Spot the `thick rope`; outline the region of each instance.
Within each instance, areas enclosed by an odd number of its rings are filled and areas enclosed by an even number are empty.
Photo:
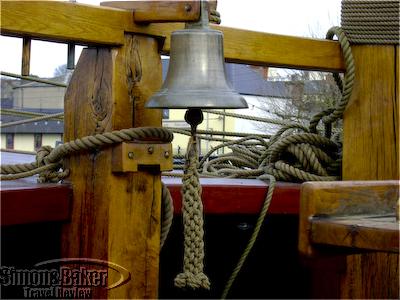
[[[161,197],[162,202],[161,217],[162,223],[161,221],[160,243],[160,248],[162,248],[168,236],[173,220],[173,212],[174,214],[173,201],[171,195],[168,189],[164,183],[162,183],[162,199]]]
[[[210,282],[204,271],[204,243],[203,239],[204,235],[203,222],[203,207],[201,199],[201,187],[197,167],[198,158],[197,147],[197,140],[194,134],[190,139],[188,145],[186,167],[182,180],[182,209],[184,228],[184,251],[183,272],[178,274],[175,279],[175,286],[180,288],[189,287],[194,289],[199,288],[210,289]]]
[[[342,4],[341,25],[351,43],[358,44],[400,44],[400,28],[399,24],[400,16],[399,12],[400,4],[400,0],[371,0],[367,1],[353,0],[343,0]]]
[[[354,61],[351,50],[350,44],[343,30],[339,27],[332,27],[328,32],[326,36],[327,39],[332,39],[336,35],[340,44],[346,68],[346,74],[345,72],[343,83],[339,87],[341,91],[342,95],[340,100],[337,104],[333,111],[328,115],[323,117],[323,121],[326,125],[332,123],[338,119],[342,117],[344,111],[349,101],[354,83],[355,75],[355,68]],[[335,80],[339,80],[338,75]]]
[[[88,136],[65,143],[54,148],[47,146],[40,148],[37,153],[36,162],[24,164],[10,165],[1,165],[1,173],[0,180],[14,180],[39,174],[38,182],[58,182],[68,175],[68,170],[61,170],[62,164],[62,158],[68,155],[78,152],[95,149],[126,141],[139,140],[156,140],[166,142],[171,142],[173,138],[173,134],[168,130],[164,128],[157,128],[143,127],[141,128],[135,128],[125,129]]]

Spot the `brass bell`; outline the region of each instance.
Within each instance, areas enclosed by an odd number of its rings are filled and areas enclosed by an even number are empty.
[[[208,28],[208,16],[207,5],[201,0],[201,19],[198,23],[190,24],[186,24],[186,29],[175,31],[171,34],[171,44],[169,68],[166,78],[160,90],[152,96],[146,104],[147,108],[225,108],[229,109],[236,108],[247,108],[248,106],[244,98],[230,87],[226,77],[223,50],[223,35],[221,31],[213,30]]]

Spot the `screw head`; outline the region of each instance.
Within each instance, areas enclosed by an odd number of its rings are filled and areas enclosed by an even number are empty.
[[[164,155],[165,158],[169,158],[170,156],[170,152],[169,151],[165,151],[164,154]]]
[[[150,146],[152,147],[148,147],[148,152],[149,154],[153,154],[154,152],[154,147]]]
[[[128,152],[128,157],[129,159],[133,159],[134,157],[134,153],[132,152]]]

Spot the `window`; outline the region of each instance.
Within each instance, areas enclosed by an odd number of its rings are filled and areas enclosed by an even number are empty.
[[[14,149],[14,134],[12,133],[7,133],[6,136],[6,149]]]
[[[42,134],[40,133],[35,133],[34,136],[34,148],[35,150],[39,149],[42,145]]]

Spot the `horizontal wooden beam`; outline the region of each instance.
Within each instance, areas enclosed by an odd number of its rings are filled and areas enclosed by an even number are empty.
[[[396,220],[395,216],[357,215],[356,216],[338,217],[313,217],[311,220],[311,243],[318,244],[344,247],[359,251],[364,250],[368,250],[399,253],[399,235],[400,231],[398,222]]]
[[[182,0],[168,1],[164,0],[160,1],[150,1],[146,0],[142,1],[134,0],[136,1],[105,1],[100,3],[101,6],[117,8],[132,11],[134,14],[134,19],[136,23],[166,22],[192,22],[197,21],[200,17],[200,1],[188,1]]]
[[[28,36],[35,38],[60,42],[75,41],[84,44],[121,45],[124,43],[124,35],[123,24],[133,23],[133,16],[131,12],[110,8],[102,8],[88,5],[78,4],[71,2],[45,1],[2,1],[1,34],[15,36]]]
[[[149,35],[159,37],[162,45],[162,53],[168,53],[170,48],[169,38],[172,31],[184,28],[183,23],[152,23],[148,25],[141,25],[135,24],[133,15],[131,11],[66,2],[48,1],[2,1],[1,33],[5,35],[18,36],[27,36],[40,39],[63,42],[75,41],[82,44],[119,46],[125,42],[123,38],[125,32]],[[341,71],[345,69],[338,42],[329,41],[280,35],[237,29],[220,26],[211,26],[224,32],[224,52],[227,61],[256,65],[272,66],[290,68],[332,71]]]
[[[350,245],[368,248],[379,247],[379,246],[358,241],[358,239],[368,239],[370,235],[377,231],[360,225],[368,223],[366,220],[372,221],[371,216],[381,217],[393,216],[391,219],[395,222],[390,228],[398,226],[394,217],[396,204],[399,197],[400,182],[395,180],[389,180],[387,181],[348,181],[326,182],[307,182],[302,185],[300,208],[299,251],[306,256],[313,256],[318,252],[314,247],[314,242],[319,243],[330,240],[327,244],[338,243],[336,246],[343,246]],[[358,224],[364,228],[365,234],[361,232],[357,238],[357,230],[354,226]],[[382,250],[389,248],[387,245],[392,245],[394,241],[390,240],[381,245]],[[349,218],[347,224],[343,223],[343,218]],[[342,233],[343,239],[338,238],[339,230]],[[391,229],[389,236],[395,235]],[[313,224],[316,231],[314,236],[313,228]],[[327,231],[326,226],[332,227]],[[329,230],[333,231],[327,236]],[[312,219],[317,216],[320,219]],[[350,228],[355,230],[346,230]],[[364,217],[360,215],[369,216]]]

